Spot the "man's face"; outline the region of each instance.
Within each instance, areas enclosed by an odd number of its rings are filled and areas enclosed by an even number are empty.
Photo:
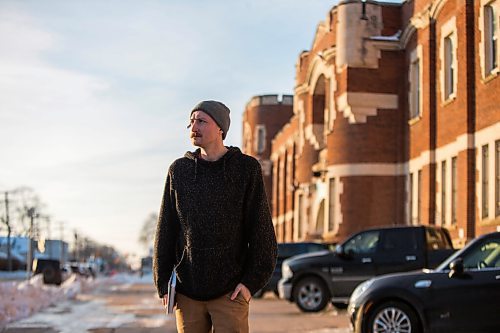
[[[210,144],[222,138],[221,130],[213,119],[209,115],[202,111],[196,111],[191,114],[190,123],[190,137],[193,145],[198,147],[205,148]]]

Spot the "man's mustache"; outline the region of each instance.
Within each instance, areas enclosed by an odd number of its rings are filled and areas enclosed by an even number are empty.
[[[200,133],[196,132],[191,132],[190,137],[193,138],[198,137],[202,137],[202,135]]]

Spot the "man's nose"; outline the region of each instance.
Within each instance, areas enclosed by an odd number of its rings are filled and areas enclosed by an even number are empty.
[[[198,123],[197,121],[193,121],[191,124],[191,132],[196,132],[196,131],[198,127]]]

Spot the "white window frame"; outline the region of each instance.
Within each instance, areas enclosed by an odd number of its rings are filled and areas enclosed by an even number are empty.
[[[418,120],[422,117],[423,99],[423,94],[422,90],[423,86],[423,68],[422,70],[423,55],[422,46],[418,45],[410,54],[409,79],[409,93],[408,97],[409,105],[409,110],[410,112],[409,117],[410,121]]]
[[[500,64],[499,45],[498,45],[500,33],[499,21],[500,5],[500,0],[481,0],[481,6],[478,20],[481,37],[479,46],[480,50],[480,63],[482,76],[483,80],[492,76],[497,76],[500,72]],[[486,10],[489,6],[493,12],[493,31],[491,31],[491,27],[487,24],[487,15]],[[492,42],[497,45],[494,45],[495,49],[492,49]],[[495,66],[490,65],[494,60]],[[493,55],[495,59],[491,59]]]
[[[440,71],[440,85],[442,102],[445,103],[455,99],[457,95],[458,71],[457,53],[458,41],[456,23],[456,18],[454,17],[449,20],[441,27],[440,50],[440,62],[441,66]],[[450,50],[451,54],[451,59],[449,59],[449,65],[447,69],[447,58],[445,41],[448,37],[452,47]],[[453,70],[452,77],[447,76],[449,67]],[[451,87],[446,84],[451,80],[452,82]]]

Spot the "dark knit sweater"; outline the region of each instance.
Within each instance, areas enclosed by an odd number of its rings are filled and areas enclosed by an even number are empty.
[[[153,264],[154,281],[160,298],[166,294],[168,280],[174,266],[180,263],[176,270],[178,277],[177,291],[189,297],[201,301],[217,298],[233,290],[239,282],[243,283],[253,294],[265,285],[271,276],[276,263],[277,245],[263,182],[260,165],[256,159],[244,154],[236,147],[229,147],[227,153],[217,161],[211,162],[199,158],[199,151],[186,153],[184,157],[175,161],[169,168],[155,238]]]

